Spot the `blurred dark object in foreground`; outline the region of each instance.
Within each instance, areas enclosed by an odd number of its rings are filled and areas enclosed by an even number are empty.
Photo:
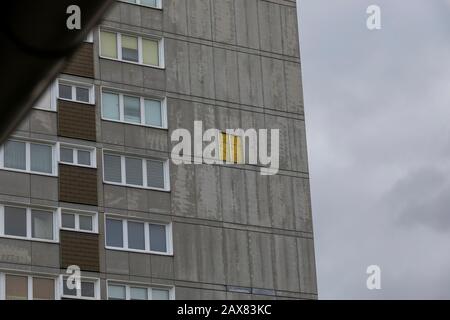
[[[0,12],[0,41],[1,45],[0,58],[0,145],[5,140],[27,114],[31,107],[57,75],[63,69],[67,59],[73,54],[92,28],[98,23],[113,0],[23,0],[21,1],[9,1],[4,3]],[[81,10],[81,30],[68,30],[67,25],[67,19],[72,15],[66,11],[70,5],[77,5]]]

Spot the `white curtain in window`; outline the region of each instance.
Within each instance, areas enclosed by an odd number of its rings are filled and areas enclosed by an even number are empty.
[[[37,210],[32,210],[32,238],[51,240],[53,239],[53,213],[49,212]]]
[[[146,124],[148,125],[161,127],[162,126],[161,105],[161,101],[151,100],[145,100],[145,114]]]

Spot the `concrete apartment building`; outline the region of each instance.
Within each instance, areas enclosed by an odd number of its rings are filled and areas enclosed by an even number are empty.
[[[98,27],[92,33],[20,127],[0,149],[0,299],[317,299],[311,210],[296,8],[294,0],[136,0],[117,2]],[[176,165],[171,162],[171,133],[178,128],[193,130],[194,121],[203,121],[204,128],[280,129],[280,170],[276,176],[262,176],[257,165]],[[81,291],[66,286],[67,268],[74,265],[81,269]]]

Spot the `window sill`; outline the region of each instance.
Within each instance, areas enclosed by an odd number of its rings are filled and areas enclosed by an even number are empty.
[[[168,193],[172,192],[171,191],[170,189],[164,189],[148,187],[132,185],[125,184],[119,183],[110,182],[103,180],[103,183],[107,185],[111,185],[123,187],[127,188],[131,188],[147,190],[163,192]]]
[[[145,67],[161,70],[165,70],[165,66],[157,66],[144,64],[136,62],[129,61],[116,59],[115,58],[111,58],[102,56],[99,57],[102,59],[119,62],[122,63],[130,64]]]
[[[93,169],[97,169],[97,166],[80,165],[78,164],[68,163],[60,161],[57,163],[60,164],[68,166],[77,167]]]
[[[40,239],[30,238],[15,236],[6,235],[2,235],[1,234],[0,239],[23,240],[22,241],[34,242],[50,244],[59,244],[59,240],[50,240]]]
[[[161,7],[156,7],[144,5],[135,3],[131,3],[126,1],[118,0],[119,2],[135,6],[146,8],[152,9],[160,11],[163,11],[163,8]]]
[[[151,251],[141,250],[133,249],[129,249],[119,248],[107,246],[105,244],[105,249],[108,250],[125,252],[134,253],[146,254],[150,255],[163,256],[172,257],[174,256],[173,253],[167,253]]]
[[[67,99],[61,98],[58,97],[57,100],[70,102],[79,104],[88,105],[94,107],[95,107],[95,103],[78,101],[74,100]]]
[[[99,235],[99,232],[97,231],[90,231],[80,230],[72,229],[68,228],[60,227],[60,230],[63,231],[67,231],[76,233],[91,234],[95,235]]]
[[[168,128],[166,127],[162,127],[154,126],[143,124],[136,123],[123,121],[118,120],[114,120],[105,118],[102,117],[101,120],[110,122],[119,123],[123,124],[130,125],[147,128],[157,129],[161,130],[168,131]]]
[[[57,113],[57,110],[55,109],[49,109],[34,107],[31,109],[35,110],[49,112],[53,113]]]
[[[39,172],[29,171],[17,169],[7,168],[0,168],[0,170],[13,172],[20,173],[35,175],[51,177],[58,177],[58,174],[41,173]]]

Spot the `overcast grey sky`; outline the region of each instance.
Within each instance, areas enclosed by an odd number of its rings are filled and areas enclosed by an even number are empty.
[[[299,7],[303,76],[312,189],[319,295],[321,299],[338,298],[385,299],[450,298],[450,0],[298,0]],[[366,289],[366,267],[374,263],[382,268],[382,291],[370,291]],[[366,27],[366,8],[374,3],[381,7],[382,30],[370,32]]]

